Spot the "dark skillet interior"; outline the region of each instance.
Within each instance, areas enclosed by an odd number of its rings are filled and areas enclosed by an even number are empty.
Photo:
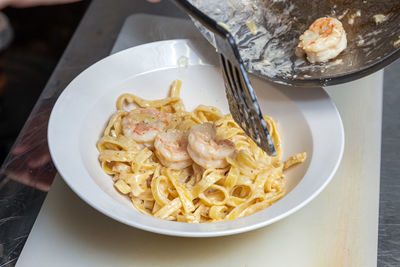
[[[273,37],[282,46],[287,46],[293,53],[290,58],[292,63],[290,74],[286,73],[279,74],[274,77],[266,77],[255,70],[249,70],[254,74],[273,80],[299,86],[328,85],[341,83],[353,80],[369,74],[382,68],[400,57],[400,0],[340,0],[322,1],[296,0],[286,1],[268,0],[264,2],[266,8],[277,14],[294,5],[289,14],[295,22],[291,24],[290,30]],[[348,47],[337,58],[327,63],[312,64],[294,55],[295,48],[298,38],[309,26],[316,19],[325,16],[339,17],[347,33]],[[374,19],[375,14],[384,14],[387,20],[377,25]],[[268,23],[268,19],[266,16],[264,24],[268,31],[273,32],[276,25]],[[361,16],[356,16],[357,11],[361,12]],[[350,23],[353,17],[353,24]]]

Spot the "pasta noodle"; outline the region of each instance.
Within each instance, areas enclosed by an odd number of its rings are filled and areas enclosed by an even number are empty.
[[[108,123],[103,135],[97,144],[101,166],[106,173],[112,176],[114,186],[120,193],[129,197],[138,211],[162,219],[181,222],[200,223],[230,220],[249,215],[266,208],[284,196],[285,192],[285,181],[284,170],[305,160],[306,154],[300,153],[290,157],[286,162],[281,161],[282,145],[277,125],[271,117],[264,116],[277,151],[277,156],[270,157],[254,143],[234,121],[231,115],[224,115],[215,107],[200,105],[192,112],[186,111],[180,96],[181,81],[176,80],[171,85],[169,98],[157,100],[146,100],[132,94],[122,94],[117,101],[117,110]],[[128,105],[136,105],[135,109],[127,110]]]

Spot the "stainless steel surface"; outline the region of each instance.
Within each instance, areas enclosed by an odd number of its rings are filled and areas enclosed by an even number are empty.
[[[380,191],[379,237],[378,246],[378,266],[400,266],[400,104],[400,60],[385,68],[384,76],[383,109],[382,134],[383,134],[382,143],[381,178]]]
[[[181,17],[185,16],[167,0],[160,4],[149,4],[144,1],[120,0],[93,0],[91,5],[42,94],[23,130],[17,142],[20,142],[25,134],[32,140],[41,143],[41,147],[46,146],[46,136],[45,132],[48,116],[48,106],[52,106],[58,96],[70,81],[84,69],[109,54],[121,27],[126,17],[133,13],[148,13]],[[400,188],[400,104],[400,75],[400,61],[387,67],[385,74],[384,105],[382,153],[380,216],[378,258],[378,266],[400,266],[400,200],[399,196]],[[21,181],[18,176],[7,176],[3,173],[0,177],[0,219],[1,223],[0,232],[0,266],[12,266],[18,257],[44,199],[46,192],[34,189],[44,172],[53,172],[50,165],[47,169],[35,170],[29,181]],[[18,163],[19,170],[26,171],[27,167],[19,160],[10,156],[11,161]],[[21,159],[28,159],[35,156],[32,151],[18,157]],[[38,124],[34,124],[35,118],[41,118]]]

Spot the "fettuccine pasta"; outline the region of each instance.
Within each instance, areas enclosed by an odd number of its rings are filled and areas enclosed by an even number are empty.
[[[186,111],[180,96],[181,81],[177,80],[172,83],[169,97],[158,100],[146,100],[131,94],[122,94],[117,101],[117,110],[109,121],[102,138],[98,142],[99,160],[104,171],[112,177],[116,190],[130,198],[136,209],[145,214],[162,219],[181,222],[199,223],[229,220],[249,215],[266,208],[284,196],[285,192],[285,180],[284,171],[294,165],[303,162],[306,157],[305,153],[296,154],[285,162],[281,161],[282,145],[277,125],[271,117],[265,116],[266,121],[277,152],[276,156],[270,157],[254,143],[234,121],[231,115],[224,115],[215,107],[200,105],[192,112]],[[136,108],[128,110],[133,104]]]

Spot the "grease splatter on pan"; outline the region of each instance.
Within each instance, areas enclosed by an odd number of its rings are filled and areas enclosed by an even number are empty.
[[[227,26],[235,38],[248,71],[257,75],[274,81],[298,85],[322,85],[333,84],[351,80],[367,74],[375,69],[370,67],[378,63],[382,67],[400,56],[399,45],[393,45],[400,37],[400,2],[389,0],[375,0],[363,1],[341,0],[319,1],[297,0],[191,0],[189,1],[211,17]],[[327,16],[338,18],[342,23],[348,38],[348,47],[334,60],[324,63],[311,64],[304,59],[296,57],[295,50],[300,36],[316,18]],[[195,23],[208,40],[213,44],[213,35],[200,25]],[[375,22],[374,15],[385,14],[385,20],[379,23]],[[391,55],[391,60],[385,60]]]

